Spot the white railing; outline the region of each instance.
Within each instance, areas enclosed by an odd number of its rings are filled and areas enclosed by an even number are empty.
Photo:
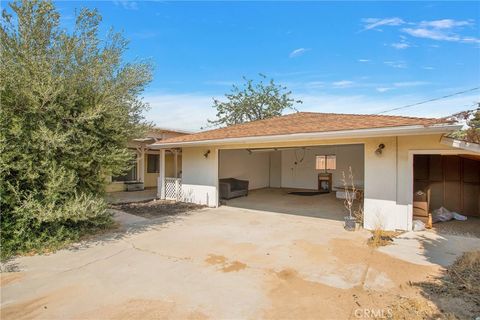
[[[165,178],[164,179],[164,183],[162,184],[164,192],[162,192],[166,200],[170,200],[181,201],[182,199],[182,183],[181,178],[175,178],[167,177]]]

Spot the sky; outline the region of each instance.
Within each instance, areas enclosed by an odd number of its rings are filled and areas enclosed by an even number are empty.
[[[293,97],[303,101],[296,109],[303,111],[347,113],[375,113],[417,102],[446,95],[480,86],[480,1],[462,2],[376,2],[196,2],[140,1],[57,1],[56,5],[62,15],[62,24],[68,28],[73,24],[75,13],[81,7],[97,8],[103,17],[102,33],[112,27],[130,40],[129,49],[125,57],[127,61],[150,59],[155,65],[153,80],[144,93],[144,98],[151,106],[145,118],[162,127],[196,131],[207,124],[207,119],[215,119],[215,110],[212,106],[212,98],[221,99],[231,88],[231,84],[242,84],[242,76],[257,79],[260,72],[291,89]],[[386,113],[413,116],[446,116],[459,111],[474,108],[474,103],[480,101],[480,90],[438,101]]]

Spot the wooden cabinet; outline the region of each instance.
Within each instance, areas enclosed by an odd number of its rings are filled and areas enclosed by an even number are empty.
[[[332,191],[332,174],[330,173],[319,173],[318,176],[318,190],[321,192],[328,193]]]

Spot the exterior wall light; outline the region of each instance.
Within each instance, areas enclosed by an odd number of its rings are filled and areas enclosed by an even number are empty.
[[[382,150],[386,147],[385,146],[382,142],[381,144],[379,144],[377,149],[375,150],[375,154],[380,155],[382,154]]]
[[[204,153],[204,157],[207,159],[211,151],[209,150],[208,150]]]

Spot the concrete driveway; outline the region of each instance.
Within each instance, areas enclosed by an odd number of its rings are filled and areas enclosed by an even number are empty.
[[[383,308],[396,299],[397,295],[410,296],[419,294],[406,282],[418,281],[438,272],[442,263],[448,263],[464,250],[480,246],[479,239],[445,239],[441,237],[428,240],[433,249],[422,245],[422,239],[430,236],[407,235],[397,244],[381,250],[370,249],[365,243],[369,235],[368,231],[346,232],[339,221],[226,207],[215,209],[205,209],[171,219],[149,221],[122,216],[122,220],[127,226],[127,230],[109,235],[103,240],[84,244],[46,256],[23,257],[14,260],[20,271],[2,274],[1,319],[197,319],[218,318],[333,319],[355,318],[355,310],[362,308]],[[442,246],[448,247],[445,254]]]

